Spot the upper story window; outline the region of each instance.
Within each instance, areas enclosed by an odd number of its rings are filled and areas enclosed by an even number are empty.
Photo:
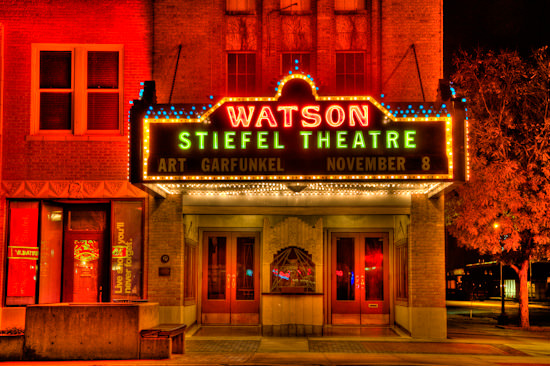
[[[227,60],[228,74],[227,85],[228,95],[233,96],[242,96],[251,95],[255,92],[256,86],[256,53],[228,53]]]
[[[288,13],[299,12],[297,13],[306,12],[310,12],[311,10],[311,0],[280,0],[280,8],[281,12]]]
[[[122,117],[122,46],[114,45],[33,45],[32,90],[32,116],[31,134],[83,135],[88,134],[120,134]]]
[[[310,73],[311,67],[311,55],[308,53],[283,53],[281,56],[281,74],[283,75],[288,74],[289,71],[302,71],[306,73]]]
[[[365,84],[365,55],[361,52],[341,52],[336,54],[336,89],[340,94],[355,95],[363,93]]]
[[[253,13],[255,10],[255,0],[226,0],[226,11],[230,13]]]
[[[353,11],[364,10],[365,8],[365,0],[335,0],[335,11],[344,11],[348,12]]]

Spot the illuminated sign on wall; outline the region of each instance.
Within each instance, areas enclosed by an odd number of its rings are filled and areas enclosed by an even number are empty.
[[[407,115],[395,113],[390,107],[368,96],[336,97],[320,97],[311,79],[300,74],[293,74],[282,80],[274,97],[268,98],[253,97],[225,98],[206,109],[187,112],[185,117],[176,107],[167,105],[153,105],[143,114],[140,159],[141,182],[159,182],[221,180],[330,180],[334,179],[409,180],[429,179],[434,180],[453,180],[453,120],[450,114],[437,114],[425,111]]]

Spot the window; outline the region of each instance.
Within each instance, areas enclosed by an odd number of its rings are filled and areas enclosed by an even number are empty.
[[[310,73],[310,53],[283,53],[281,59],[281,74],[283,75],[288,74],[289,71],[293,71],[297,70],[302,71],[306,73]]]
[[[122,46],[110,45],[39,45],[33,45],[32,106],[32,119],[31,134],[50,134],[73,135],[121,133],[122,69]]]
[[[43,201],[9,201],[9,216],[8,249],[6,305],[18,306],[38,303],[120,301],[139,300],[142,296],[143,269],[142,250],[143,203],[139,201],[114,201],[110,203],[84,204],[71,204]]]
[[[356,95],[364,92],[365,76],[364,58],[364,53],[358,52],[351,52],[343,53],[336,53],[336,89],[341,93],[349,95]]]
[[[255,8],[255,0],[226,0],[226,11],[228,12],[249,13],[254,12]]]
[[[196,303],[196,258],[197,246],[185,243],[184,250],[184,297],[185,305],[191,305]]]
[[[291,246],[281,250],[274,255],[274,259],[270,266],[271,274],[271,292],[294,293],[315,292],[315,265],[311,259],[311,255],[301,248]]]
[[[365,0],[335,0],[335,11],[351,11],[364,10],[365,8]]]
[[[227,83],[228,93],[231,96],[241,96],[250,95],[255,92],[256,80],[256,57],[255,53],[228,53],[228,79]]]
[[[280,3],[280,8],[282,12],[290,12],[288,13],[297,12],[309,12],[311,9],[311,1],[309,0],[281,0]]]
[[[408,246],[406,242],[400,245],[396,245],[395,254],[395,267],[396,271],[395,275],[396,281],[396,295],[397,299],[407,301],[408,297]]]

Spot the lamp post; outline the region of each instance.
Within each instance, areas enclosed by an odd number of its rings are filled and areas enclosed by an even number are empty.
[[[498,317],[496,322],[500,325],[504,325],[508,324],[508,317],[505,310],[505,290],[504,285],[503,268],[502,257],[499,261],[500,271],[500,285],[501,307],[501,313]],[[493,225],[494,230],[498,230],[499,228],[499,224],[500,223],[496,222]],[[500,236],[499,238],[499,243],[500,241]]]

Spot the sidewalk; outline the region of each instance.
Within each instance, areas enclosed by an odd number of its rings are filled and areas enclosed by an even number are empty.
[[[174,355],[168,360],[77,361],[56,362],[6,362],[2,365],[79,365],[83,366],[130,365],[322,365],[332,366],[363,365],[440,365],[459,366],[498,365],[502,366],[535,365],[550,365],[550,328],[544,327],[534,331],[525,331],[515,327],[501,327],[496,325],[496,321],[488,317],[471,318],[467,316],[450,314],[448,318],[448,340],[438,341],[412,339],[398,329],[380,328],[367,328],[362,335],[346,335],[315,337],[262,337],[252,328],[248,331],[242,329],[230,334],[225,331],[216,336],[216,329],[212,328],[209,332],[199,332],[192,328],[186,338],[186,353],[182,355]]]

